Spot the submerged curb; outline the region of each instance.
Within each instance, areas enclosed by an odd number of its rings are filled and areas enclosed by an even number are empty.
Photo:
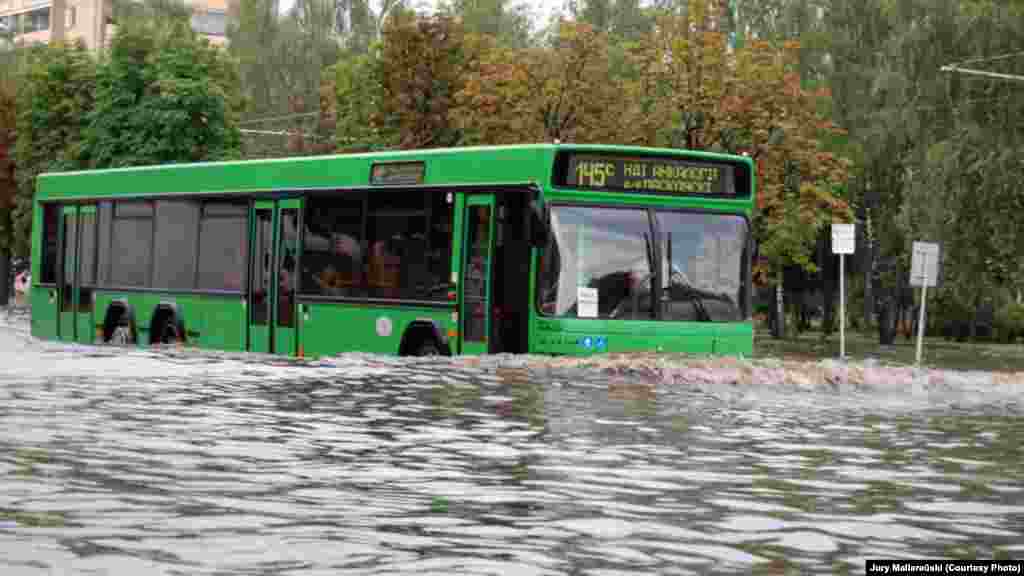
[[[534,356],[465,357],[452,359],[455,364],[499,368],[524,368],[530,370],[595,370],[608,375],[643,380],[653,383],[701,385],[780,386],[813,389],[819,389],[824,385],[843,388],[886,389],[922,389],[992,387],[1008,387],[1007,393],[1024,393],[1024,372],[960,371],[880,364],[872,361],[840,361],[829,359],[818,361],[792,361],[769,358],[695,357],[621,354],[582,358],[553,358]]]

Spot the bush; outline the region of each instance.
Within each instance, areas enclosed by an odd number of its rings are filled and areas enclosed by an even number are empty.
[[[1012,343],[1019,337],[1024,338],[1024,304],[1009,303],[998,310],[995,315],[995,320],[996,338],[1001,342],[1008,343]]]

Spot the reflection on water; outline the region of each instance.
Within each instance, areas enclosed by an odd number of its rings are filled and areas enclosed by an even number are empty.
[[[7,574],[87,573],[106,574],[422,574],[549,574],[860,573],[865,557],[1020,557],[1024,550],[1024,468],[1020,442],[1024,428],[1019,410],[1004,403],[894,402],[864,392],[723,390],[651,383],[595,373],[527,369],[513,363],[402,362],[358,355],[315,367],[193,355],[140,353],[80,360],[84,376],[60,369],[86,350],[51,347],[30,349],[37,368],[0,375],[0,572]]]

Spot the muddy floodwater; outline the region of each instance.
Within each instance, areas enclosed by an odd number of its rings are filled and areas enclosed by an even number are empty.
[[[17,318],[0,324],[0,574],[190,575],[319,574],[824,574],[863,573],[865,558],[1024,558],[1024,390],[1010,385],[879,386],[710,384],[652,379],[643,372],[574,367],[538,359],[404,360],[355,354],[315,363],[187,351],[123,351],[33,341]]]

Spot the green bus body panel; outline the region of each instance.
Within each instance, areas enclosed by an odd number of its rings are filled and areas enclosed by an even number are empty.
[[[371,164],[392,161],[426,161],[425,185],[450,185],[549,181],[554,147],[538,145],[492,148],[404,151],[316,157],[185,164],[42,174],[37,181],[37,199],[42,201],[78,198],[88,195],[95,198],[190,193],[253,192],[325,188],[368,187]]]
[[[41,174],[37,181],[37,202],[67,199],[124,197],[190,193],[197,194],[324,189],[368,186],[371,167],[375,162],[424,161],[426,169],[423,185],[446,186],[534,182],[549,192],[555,154],[560,150],[593,151],[628,154],[655,154],[680,155],[682,150],[620,146],[529,144],[524,145],[382,152],[376,153],[226,162],[183,164]],[[573,193],[581,197],[603,198],[607,202],[627,198],[634,202],[675,204],[684,198],[591,191]],[[750,200],[701,199],[688,198],[689,203],[738,207],[751,205]],[[720,160],[724,155],[686,150],[687,157]],[[739,158],[753,169],[752,160]]]
[[[57,338],[57,317],[59,303],[57,299],[57,288],[53,286],[36,286],[32,287],[30,292],[31,310],[31,333],[34,338],[53,340]]]
[[[423,161],[425,170],[422,186],[487,186],[535,184],[541,191],[541,201],[643,206],[727,212],[752,217],[756,189],[745,199],[659,196],[600,190],[554,189],[551,184],[556,153],[567,150],[630,154],[684,155],[697,159],[721,160],[724,155],[702,152],[619,146],[541,144],[462,148],[211,163],[184,164],[45,174],[37,178],[32,237],[32,335],[44,339],[67,339],[77,331],[81,342],[93,341],[103,326],[106,310],[115,299],[133,306],[139,346],[149,345],[149,322],[160,303],[175,303],[183,313],[188,345],[237,352],[269,339],[249,327],[247,295],[130,291],[98,288],[94,290],[95,305],[90,313],[70,314],[66,327],[60,327],[60,290],[55,285],[39,286],[42,268],[43,203],[51,202],[93,202],[104,199],[177,195],[251,195],[286,196],[290,192],[354,188],[387,190],[390,186],[369,186],[371,166],[383,162]],[[549,318],[538,315],[535,305],[538,249],[534,248],[529,266],[529,334],[529,352],[578,355],[646,350],[744,355],[752,353],[753,333],[751,322],[725,324]],[[352,303],[305,301],[299,295],[296,328],[275,333],[275,346],[310,357],[356,351],[397,354],[404,331],[415,320],[431,320],[455,335],[448,343],[457,354],[462,329],[455,315],[459,302],[440,308]],[[465,194],[455,194],[451,267],[453,276],[462,282]],[[733,161],[745,162],[754,174],[753,160],[730,156]],[[277,207],[295,206],[299,201],[282,200]]]
[[[753,331],[751,323],[721,324],[711,323],[574,319],[558,319],[538,317],[533,324],[534,329],[531,335],[531,352],[537,353],[576,356],[585,356],[594,354],[650,351],[672,353],[751,355]]]
[[[354,303],[317,303],[304,302],[300,299],[302,310],[300,314],[300,345],[306,357],[317,357],[353,351],[394,355],[399,352],[402,336],[411,323],[418,320],[434,321],[446,331],[458,327],[451,318],[456,306],[448,308],[430,308],[374,306]]]

